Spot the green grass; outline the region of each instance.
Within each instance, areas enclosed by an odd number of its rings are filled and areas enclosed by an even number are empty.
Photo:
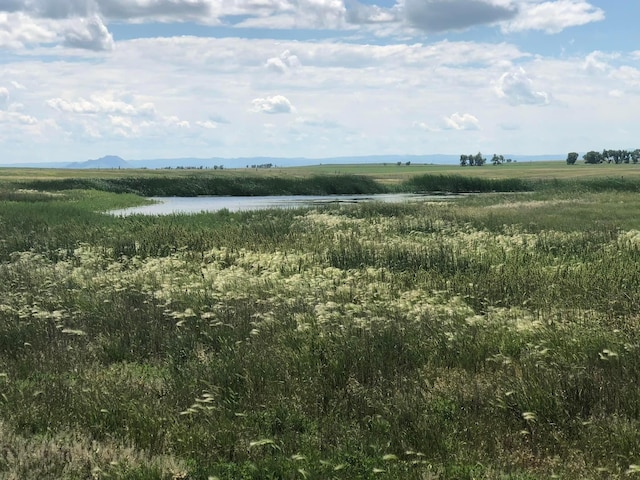
[[[276,176],[210,176],[198,175],[182,176],[166,175],[153,177],[147,176],[125,176],[117,178],[63,178],[27,180],[12,183],[12,187],[45,191],[60,191],[78,189],[89,189],[117,193],[130,193],[145,196],[169,196],[228,195],[245,196],[268,195],[318,195],[341,194],[380,193],[387,192],[386,188],[369,177],[340,175],[332,176],[315,176],[303,178]]]
[[[14,478],[265,479],[331,478],[452,479],[632,478],[640,457],[639,415],[640,337],[638,331],[640,223],[635,180],[526,180],[465,179],[441,174],[435,179],[419,176],[405,183],[418,189],[462,183],[464,189],[532,191],[468,196],[449,203],[367,204],[292,210],[118,218],[96,212],[142,202],[139,196],[95,190],[25,191],[6,184],[0,192],[0,442],[0,478]]]

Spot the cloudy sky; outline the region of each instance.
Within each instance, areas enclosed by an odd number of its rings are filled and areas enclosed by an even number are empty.
[[[640,114],[640,2],[635,0],[0,0],[0,163],[32,161],[79,161],[114,153],[126,159],[186,157],[298,156],[313,157],[381,154],[482,153],[537,154],[640,147],[636,131]]]

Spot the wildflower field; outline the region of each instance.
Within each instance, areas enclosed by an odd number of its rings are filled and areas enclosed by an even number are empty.
[[[0,185],[0,479],[125,479],[601,479],[632,478],[640,473],[640,262],[640,179],[597,183],[562,181],[509,189],[531,191],[471,195],[452,202],[359,205],[232,213],[117,218],[98,212],[145,202],[135,194],[48,185]]]

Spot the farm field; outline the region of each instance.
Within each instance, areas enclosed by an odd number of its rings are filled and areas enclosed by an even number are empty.
[[[290,210],[116,218],[99,212],[145,202],[139,195],[95,189],[22,188],[11,182],[36,180],[27,173],[0,170],[0,468],[0,478],[253,479],[625,479],[640,474],[640,338],[639,322],[640,181],[636,166],[518,165],[480,167],[392,166],[412,174],[394,178],[379,166],[333,172],[326,166],[292,170],[292,176],[351,175],[370,177],[381,185],[427,185],[413,177],[434,171],[443,176],[485,176],[487,191],[503,185],[510,193],[489,193],[444,203],[370,204]],[[525,193],[516,191],[520,184],[507,174],[491,184],[489,173],[512,171],[517,179],[532,180]],[[38,179],[77,179],[73,172],[51,171]],[[596,184],[589,179],[593,170],[602,172]],[[87,172],[86,178],[94,179],[108,172]]]

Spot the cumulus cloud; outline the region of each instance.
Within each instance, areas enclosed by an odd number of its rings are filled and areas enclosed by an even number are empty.
[[[499,4],[486,0],[405,0],[405,8],[404,12],[406,20],[410,25],[428,32],[440,32],[450,30],[462,30],[477,25],[491,24],[512,19],[517,15],[518,10],[513,4]]]
[[[297,16],[301,19],[303,24],[312,25],[318,28],[335,28],[343,25],[346,9],[342,0],[298,0],[298,11]]]
[[[114,46],[113,37],[102,21],[98,16],[86,19],[81,19],[77,22],[65,32],[63,44],[68,47],[99,51],[106,51],[113,50]]]
[[[444,117],[444,128],[448,129],[461,130],[476,130],[480,128],[479,120],[475,116],[471,114],[467,113],[459,114],[457,112],[448,117]]]
[[[285,97],[281,95],[276,95],[264,98],[257,98],[252,101],[254,112],[258,112],[271,114],[293,113],[294,108],[289,100]]]
[[[355,0],[347,1],[346,19],[349,23],[356,24],[375,24],[396,22],[401,19],[400,13],[400,9],[398,5],[392,8],[386,8],[375,5],[362,4]]]
[[[13,13],[0,13],[0,47],[7,48],[21,48],[28,45],[55,42],[58,37],[54,27],[48,24],[36,20],[20,12]]]
[[[546,105],[550,103],[550,95],[543,91],[539,91],[534,88],[533,83],[523,68],[510,72],[504,73],[500,78],[496,87],[496,92],[499,97],[505,99],[510,105]]]
[[[268,70],[278,73],[285,73],[292,69],[300,67],[301,63],[297,56],[293,54],[288,50],[286,50],[277,57],[273,57],[268,59],[265,65]]]
[[[129,21],[148,19],[153,19],[159,21],[196,19],[208,16],[212,13],[214,1],[209,0],[69,0],[1,0],[0,5],[0,12],[23,12],[36,17],[52,19],[62,19],[84,17],[90,17],[98,13],[109,19]]]
[[[577,26],[604,19],[604,11],[585,0],[398,0],[393,7],[362,3],[356,0],[311,0],[236,0],[231,11],[228,6],[215,10],[221,20],[227,15],[246,15],[246,19],[237,25],[244,27],[281,28],[346,28],[365,25],[402,24],[431,33],[466,29],[474,26],[499,24],[504,32],[531,30],[540,30],[550,33],[556,33],[568,27]]]
[[[16,48],[36,44],[59,43],[66,47],[100,51],[113,50],[114,42],[105,22],[111,20],[129,22],[154,21],[159,22],[178,22],[193,21],[212,24],[220,21],[213,15],[215,0],[46,0],[0,0],[0,46]]]
[[[593,22],[600,21],[606,17],[603,10],[583,0],[557,0],[555,1],[546,1],[541,3],[528,1],[524,2],[517,17],[503,25],[503,31],[508,32],[513,32],[529,30],[540,30],[550,34],[557,33],[569,27],[578,26]]]
[[[593,51],[585,57],[582,67],[587,73],[594,74],[601,74],[608,73],[612,68],[608,61],[618,58],[620,54],[614,53],[606,53],[599,51]]]

